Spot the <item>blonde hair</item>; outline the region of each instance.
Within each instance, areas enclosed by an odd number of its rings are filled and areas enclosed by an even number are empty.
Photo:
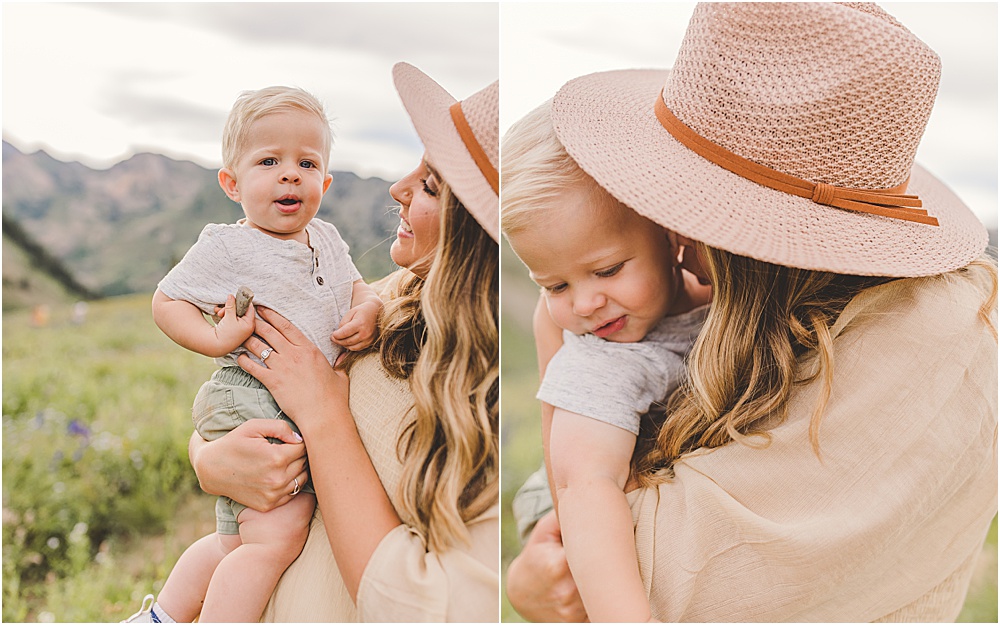
[[[313,114],[323,121],[324,131],[323,143],[324,147],[322,169],[325,174],[333,141],[333,137],[329,121],[322,103],[313,95],[299,88],[279,86],[273,86],[254,91],[245,91],[240,94],[227,117],[222,136],[222,148],[223,166],[235,172],[237,162],[245,149],[252,124],[270,114],[289,111],[300,111]]]
[[[589,191],[588,206],[614,211],[615,216],[633,212],[608,193],[571,158],[556,136],[550,115],[551,104],[550,100],[537,107],[513,125],[504,136],[501,148],[503,157],[501,172],[502,203],[501,218],[501,229],[508,238],[536,225],[538,218],[563,196],[568,189],[579,188]]]
[[[820,378],[820,392],[810,420],[809,437],[814,452],[820,459],[819,430],[832,387],[834,365],[831,327],[846,305],[864,289],[893,280],[889,278],[853,276],[779,266],[699,244],[714,291],[712,305],[704,327],[689,356],[688,379],[658,411],[656,436],[640,437],[633,460],[633,473],[644,487],[666,480],[664,474],[654,475],[662,468],[670,469],[679,457],[700,448],[715,448],[733,441],[764,448],[771,440],[766,430],[786,420],[788,401],[794,386]],[[996,329],[989,317],[997,298],[997,272],[994,260],[984,257],[957,271],[942,275],[940,279],[952,279],[976,265],[988,268],[994,283],[978,313],[996,336]],[[817,365],[808,373],[798,366],[796,358],[809,351],[815,351]]]
[[[414,396],[413,419],[398,440],[398,452],[403,463],[401,507],[412,517],[431,551],[441,552],[460,541],[468,544],[469,538],[465,524],[493,506],[499,497],[498,401],[499,395],[498,335],[499,248],[442,180],[439,189],[441,207],[439,244],[426,279],[402,269],[389,285],[377,347],[385,369],[397,378],[408,379]]]

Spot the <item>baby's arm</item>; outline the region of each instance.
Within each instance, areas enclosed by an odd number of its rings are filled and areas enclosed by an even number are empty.
[[[171,299],[157,288],[152,301],[153,322],[173,341],[190,350],[211,357],[221,357],[233,351],[253,334],[255,314],[252,303],[243,317],[237,317],[235,310],[235,298],[231,294],[227,298],[225,309],[226,313],[215,327],[210,324],[197,306],[186,301]]]
[[[568,562],[591,622],[646,622],[652,617],[638,568],[632,515],[623,490],[629,474],[629,465],[636,437],[628,431],[606,423],[556,408],[552,420],[550,451],[559,521]]]
[[[544,297],[540,297],[536,305],[533,317],[533,328],[539,371],[539,380],[544,379],[547,366],[555,354],[563,344],[562,329],[557,326],[551,318]],[[541,402],[541,424],[544,462],[553,502],[557,502],[553,479],[549,445],[553,410],[553,406],[545,402]]]
[[[382,302],[375,290],[363,280],[359,279],[353,282],[352,292],[351,309],[346,313],[337,330],[333,332],[331,338],[333,342],[351,351],[360,351],[370,346],[378,336],[378,318],[383,306]]]

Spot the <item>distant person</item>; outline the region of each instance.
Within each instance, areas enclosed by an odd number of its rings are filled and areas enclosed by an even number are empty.
[[[73,305],[71,320],[74,325],[81,325],[85,323],[89,307],[87,303],[83,301],[78,301]]]
[[[205,440],[215,440],[249,419],[288,419],[263,384],[240,367],[236,360],[256,328],[254,304],[245,299],[246,313],[238,316],[235,293],[241,285],[251,289],[254,303],[282,313],[321,351],[331,369],[342,349],[363,350],[374,342],[382,304],[377,294],[361,278],[335,226],[314,218],[333,177],[327,171],[332,139],[328,119],[320,102],[308,92],[293,88],[273,87],[241,94],[230,113],[223,132],[223,166],[218,181],[229,198],[241,204],[246,217],[235,224],[206,225],[197,242],[159,284],[152,301],[153,318],[160,329],[181,346],[213,358],[221,367],[202,387],[194,401],[193,417],[197,431]],[[216,503],[217,531],[187,548],[170,574],[154,606],[147,605],[129,620],[136,622],[202,621],[257,621],[282,572],[302,551],[316,499],[303,480],[295,479],[289,503],[262,513],[223,496]],[[222,319],[214,326],[204,318],[225,303]],[[281,436],[285,442],[301,442],[301,437],[290,430]],[[273,350],[266,349],[254,358],[263,365]]]
[[[34,327],[42,328],[48,325],[50,317],[50,307],[45,304],[39,304],[34,307],[32,311],[31,322]]]
[[[543,372],[538,398],[547,404],[543,412],[543,447],[569,562],[592,621],[646,622],[651,616],[636,561],[632,519],[624,491],[643,415],[684,381],[685,359],[703,325],[710,292],[679,266],[682,252],[673,233],[626,207],[605,191],[572,160],[556,138],[548,102],[514,125],[504,138],[502,229],[515,252],[528,268],[533,281],[540,286],[547,313],[561,332],[535,335],[536,342],[558,346]]]

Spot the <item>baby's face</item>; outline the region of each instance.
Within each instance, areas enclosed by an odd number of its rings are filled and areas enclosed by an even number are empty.
[[[272,113],[254,122],[250,130],[246,148],[237,161],[235,172],[230,172],[232,179],[227,186],[224,169],[220,174],[220,181],[230,198],[241,203],[246,215],[247,224],[278,238],[301,240],[305,238],[304,228],[315,216],[332,178],[325,170],[323,121],[314,115],[297,110]]]
[[[626,343],[640,341],[667,313],[674,297],[676,264],[665,229],[619,205],[617,209],[606,205],[612,199],[596,200],[587,189],[567,191],[539,222],[509,238],[513,248],[529,269],[531,277],[542,289],[550,315],[557,325],[576,334],[592,333],[609,341]]]

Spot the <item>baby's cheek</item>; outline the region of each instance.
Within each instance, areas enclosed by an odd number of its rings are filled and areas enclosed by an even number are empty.
[[[562,329],[570,330],[572,332],[576,332],[574,325],[574,316],[567,306],[560,301],[554,300],[550,297],[546,297],[546,302],[550,316],[555,324]]]

